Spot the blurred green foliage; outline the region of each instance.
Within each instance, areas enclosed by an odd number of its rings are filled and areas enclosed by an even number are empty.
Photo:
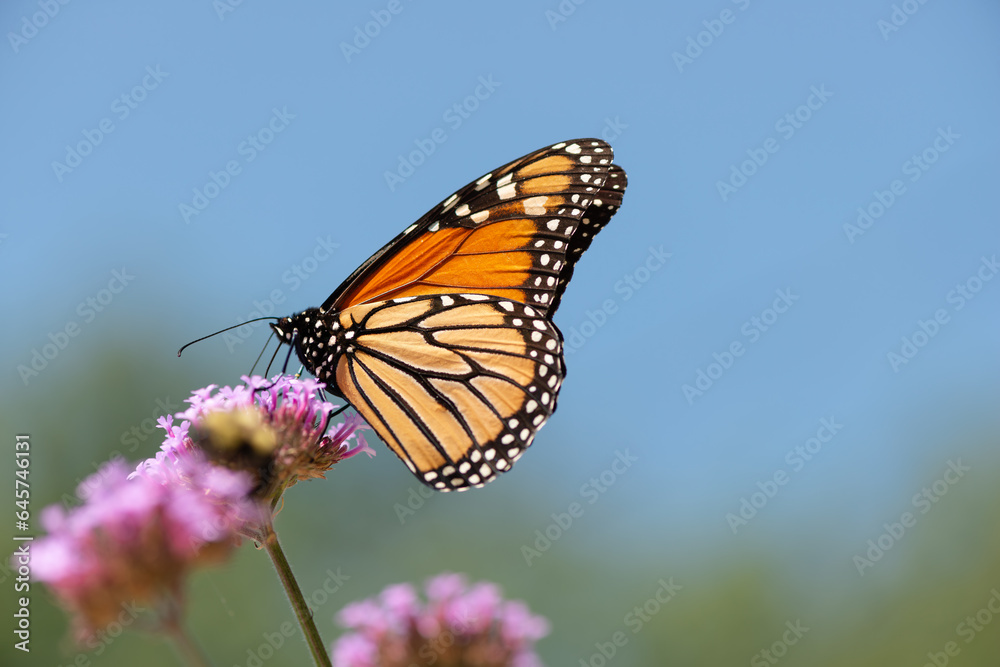
[[[445,570],[499,582],[508,598],[520,598],[553,623],[553,633],[538,644],[547,665],[693,666],[730,664],[876,667],[927,664],[994,667],[1000,662],[1000,616],[987,608],[1000,609],[1000,467],[995,459],[996,427],[971,425],[963,443],[949,443],[945,450],[983,451],[974,471],[860,577],[848,554],[863,554],[866,540],[831,526],[830,513],[872,513],[891,522],[892,510],[852,506],[848,490],[815,512],[816,521],[766,536],[714,539],[670,525],[671,516],[698,508],[645,509],[607,519],[627,528],[628,539],[610,544],[598,517],[567,533],[551,551],[527,567],[519,549],[536,527],[518,519],[545,497],[543,491],[508,486],[476,493],[423,499],[408,492],[417,484],[380,445],[377,459],[354,459],[334,468],[327,480],[298,485],[289,494],[276,526],[305,594],[314,601],[319,630],[331,644],[340,632],[332,618],[345,603],[375,594],[389,583],[421,580]],[[161,401],[179,404],[189,391],[210,382],[212,370],[150,360],[123,342],[106,358],[93,360],[60,385],[12,395],[0,408],[6,439],[21,431],[32,434],[32,479],[34,521],[43,506],[69,497],[76,483],[114,450],[122,450],[132,461],[155,453],[159,436],[135,437]],[[255,665],[254,653],[294,617],[265,555],[246,543],[228,565],[200,572],[189,583],[188,627],[217,665]],[[179,665],[179,660],[166,641],[131,630],[94,652],[82,652],[67,638],[67,620],[41,585],[31,587],[32,636],[30,657],[14,649],[11,637],[12,575],[4,570],[1,596],[5,626],[0,665]],[[296,631],[264,665],[310,665],[306,647]],[[654,600],[664,581],[681,587],[664,605]],[[10,474],[0,482],[0,497],[13,497]],[[327,595],[332,575],[343,579],[337,591]],[[409,501],[417,508],[400,519],[399,509]],[[684,548],[663,550],[664,539]]]

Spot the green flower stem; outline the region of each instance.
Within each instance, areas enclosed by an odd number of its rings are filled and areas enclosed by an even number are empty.
[[[316,627],[310,610],[280,545],[272,524],[269,520],[263,527],[264,531],[264,537],[263,544],[269,555],[295,612],[315,662],[320,667],[332,667],[329,656],[326,651],[322,640]]]

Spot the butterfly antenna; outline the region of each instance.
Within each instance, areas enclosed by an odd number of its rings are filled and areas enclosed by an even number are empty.
[[[272,332],[254,363],[249,374],[252,375],[258,363],[259,363],[271,340],[275,335],[273,331]],[[270,366],[280,349],[280,343],[273,354],[265,372],[265,377],[269,371]]]
[[[280,318],[274,317],[262,317],[249,320],[240,324],[234,325],[197,339],[190,342],[181,347],[178,352],[178,357],[180,357],[184,349],[196,343],[233,329],[238,328],[250,323],[265,320],[274,320],[276,321]]]
[[[297,336],[297,331],[293,331],[291,339],[289,342],[289,350],[283,365],[282,374],[283,376],[285,374],[292,352],[294,348]],[[277,382],[277,380],[273,380],[269,385],[258,387],[255,391],[267,390],[274,386]],[[271,363],[269,362],[266,374],[269,373]],[[276,356],[279,349],[280,350],[280,346],[276,350],[274,356]],[[272,363],[274,358],[272,357]]]
[[[282,367],[282,374],[286,374],[288,365],[293,351],[297,336],[297,331],[294,331],[290,341],[289,342],[289,349],[286,358]]]

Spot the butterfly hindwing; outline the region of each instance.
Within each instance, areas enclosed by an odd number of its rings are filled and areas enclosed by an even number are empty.
[[[470,183],[440,203],[372,257],[353,274],[324,303],[323,310],[342,310],[350,306],[402,297],[463,292],[489,294],[531,305],[551,318],[580,254],[619,207],[625,184],[624,171],[612,165],[613,151],[607,143],[596,139],[581,139],[553,145],[514,161]]]
[[[300,329],[333,332],[324,342],[305,334],[302,347],[310,369],[319,379],[334,385],[423,483],[441,490],[461,489],[484,484],[517,461],[554,410],[564,371],[561,336],[555,326],[534,307],[492,296],[468,294],[409,297],[353,307],[332,315],[311,311],[310,321],[292,322]],[[326,353],[312,355],[323,342]]]

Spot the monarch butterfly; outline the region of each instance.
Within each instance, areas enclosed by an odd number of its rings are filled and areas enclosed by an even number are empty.
[[[483,486],[518,460],[553,411],[565,372],[561,332],[551,320],[580,256],[620,206],[627,182],[624,170],[612,163],[613,149],[604,141],[580,138],[540,149],[486,174],[445,199],[363,263],[317,308],[311,308],[271,324],[280,341],[293,347],[303,365],[328,386],[329,392],[347,399],[422,483],[443,492]]]

